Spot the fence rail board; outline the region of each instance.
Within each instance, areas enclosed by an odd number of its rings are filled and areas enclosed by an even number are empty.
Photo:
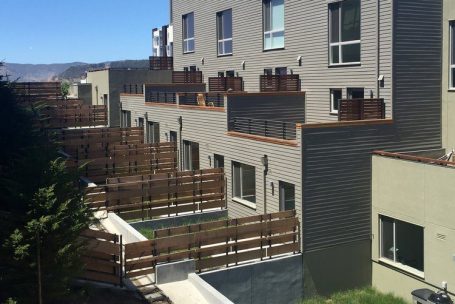
[[[155,272],[156,264],[165,263],[187,259],[196,259],[196,269],[200,271],[249,261],[262,259],[284,254],[300,252],[300,225],[294,210],[272,214],[261,215],[244,218],[220,221],[159,230],[155,231],[153,240],[127,244],[125,248],[125,276],[131,278]]]

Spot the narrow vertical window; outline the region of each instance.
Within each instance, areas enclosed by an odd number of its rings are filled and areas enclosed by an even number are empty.
[[[233,182],[233,197],[238,200],[256,204],[255,179],[255,167],[243,164],[236,162],[232,162]]]
[[[334,65],[346,63],[360,63],[361,57],[361,28],[360,30],[361,13],[360,0],[347,0],[329,4],[329,50],[330,64]]]
[[[280,211],[284,211],[293,210],[295,209],[295,186],[292,184],[280,181],[279,184],[279,195],[280,207]]]
[[[188,13],[190,14],[183,15],[182,20],[183,18],[183,52],[186,53],[190,53],[195,51],[195,47],[194,28],[194,13]]]
[[[218,51],[218,55],[222,56],[225,55],[231,55],[233,50],[232,27],[232,10],[230,9],[217,13],[217,31]]]
[[[338,114],[339,104],[339,100],[343,99],[342,98],[342,90],[340,89],[331,89],[330,92],[330,113],[334,114]]]
[[[449,86],[451,89],[455,89],[455,21],[450,22],[450,73],[449,77],[450,81]]]
[[[263,5],[263,17],[264,39],[264,50],[267,50],[280,48],[284,48],[285,23],[284,4],[284,0],[264,0]]]

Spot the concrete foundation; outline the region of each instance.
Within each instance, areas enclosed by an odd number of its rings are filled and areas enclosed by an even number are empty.
[[[157,265],[156,268],[156,284],[164,284],[181,281],[188,279],[188,275],[195,272],[195,260],[185,260],[187,261]]]

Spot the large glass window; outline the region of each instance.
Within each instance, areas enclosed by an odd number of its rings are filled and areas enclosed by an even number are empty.
[[[451,89],[455,89],[455,21],[450,22],[450,78],[449,76],[450,80],[449,86]]]
[[[330,60],[330,64],[359,63],[361,59],[361,28],[360,30],[361,13],[360,0],[345,0],[343,1],[329,4],[329,39],[330,43],[329,48]]]
[[[232,32],[232,10],[230,9],[217,13],[217,29],[218,51],[218,55],[227,55],[232,54],[233,45]]]
[[[264,8],[263,18],[264,28],[264,49],[267,50],[279,48],[284,48],[285,21],[284,0],[264,0],[263,4]]]
[[[383,216],[380,217],[380,253],[381,257],[395,263],[410,267],[422,272],[424,271],[424,230],[422,227],[411,224]]]
[[[186,53],[194,52],[195,50],[194,25],[194,13],[190,13],[183,16],[183,52]]]
[[[292,184],[280,181],[279,184],[279,192],[280,198],[279,196],[280,204],[280,211],[294,210],[295,208],[295,186]]]
[[[233,174],[233,197],[237,199],[244,200],[256,204],[255,185],[255,167],[243,164],[237,162],[233,162],[232,166]]]

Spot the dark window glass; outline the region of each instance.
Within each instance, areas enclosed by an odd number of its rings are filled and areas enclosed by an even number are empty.
[[[287,67],[278,67],[276,68],[275,69],[275,75],[287,75]]]
[[[295,186],[292,184],[280,181],[279,183],[280,191],[280,211],[294,210],[295,208]]]
[[[343,99],[342,98],[342,90],[340,89],[332,89],[331,92],[331,111],[334,112],[338,111],[339,107],[339,100]]]
[[[342,41],[360,40],[360,0],[345,0],[342,4],[342,28],[341,35]]]
[[[214,168],[224,168],[224,156],[222,155],[215,154],[214,157]]]
[[[344,45],[342,47],[342,62],[360,62],[360,44],[356,43],[358,44],[354,44]]]
[[[340,23],[339,16],[339,10],[340,4],[338,3],[334,3],[329,7],[330,17],[330,34],[331,32],[330,38],[330,42],[339,42],[339,33],[340,31],[339,27]]]
[[[230,70],[226,71],[226,77],[235,77],[235,71],[233,70]]]
[[[177,136],[177,132],[173,131],[170,131],[170,142],[176,142],[178,141]]]
[[[364,97],[364,89],[362,88],[349,88],[348,87],[347,92],[348,99],[363,99]]]

